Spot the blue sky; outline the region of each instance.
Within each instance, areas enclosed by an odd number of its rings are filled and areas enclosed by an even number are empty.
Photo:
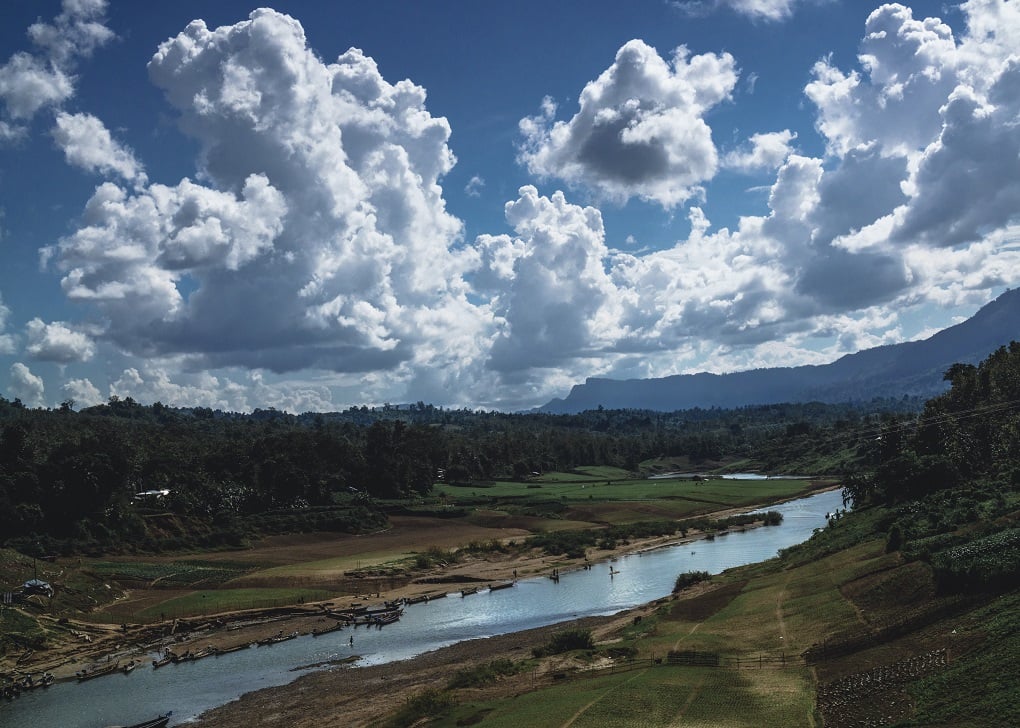
[[[295,412],[418,400],[453,406],[517,409],[541,404],[591,375],[624,378],[827,362],[862,348],[919,338],[957,322],[1017,282],[1020,201],[1020,10],[1016,0],[871,4],[830,0],[732,0],[616,2],[279,2],[270,9],[234,1],[149,4],[96,0],[7,0],[0,35],[0,393],[33,406],[90,405],[115,396],[234,410],[273,407]]]

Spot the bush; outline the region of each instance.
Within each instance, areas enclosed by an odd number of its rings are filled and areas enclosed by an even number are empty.
[[[942,593],[961,593],[970,590],[1006,590],[1015,586],[1020,575],[1020,528],[1012,528],[936,553],[932,559],[932,565],[937,586]]]
[[[763,522],[765,526],[771,526],[780,525],[783,520],[783,516],[781,512],[770,510],[764,514]]]
[[[532,652],[535,657],[542,657],[577,650],[594,649],[594,640],[590,630],[577,628],[554,634],[549,643],[540,647],[533,648]]]
[[[396,714],[388,723],[393,726],[408,726],[423,718],[438,716],[456,705],[456,701],[453,695],[446,691],[434,688],[428,688],[409,698],[405,707]]]
[[[893,525],[888,532],[887,541],[885,551],[887,553],[892,553],[901,549],[903,541],[903,535],[899,525]]]
[[[472,668],[465,668],[457,671],[446,686],[450,689],[476,687],[492,683],[496,681],[501,677],[514,675],[524,669],[523,663],[516,663],[506,658],[493,661],[487,664]]]
[[[679,574],[676,579],[672,593],[675,594],[691,586],[711,579],[711,575],[706,571],[690,571]]]

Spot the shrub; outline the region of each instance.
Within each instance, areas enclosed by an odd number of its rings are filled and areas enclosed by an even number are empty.
[[[711,576],[707,571],[690,571],[679,574],[676,579],[672,593],[676,594],[685,589],[698,583],[705,581],[710,580]]]
[[[886,553],[892,553],[901,549],[903,541],[903,536],[899,525],[893,525],[888,532],[886,547],[885,549]]]
[[[523,663],[516,663],[506,658],[493,661],[485,665],[458,670],[450,680],[447,687],[451,689],[473,687],[477,687],[495,682],[501,677],[513,675],[524,669]]]
[[[769,526],[780,525],[783,520],[783,516],[781,512],[770,510],[764,514],[763,522],[765,526]]]
[[[446,691],[434,688],[428,688],[409,698],[405,707],[401,710],[391,719],[389,724],[395,726],[408,726],[423,718],[438,716],[456,705],[456,701],[453,695]]]
[[[532,652],[535,657],[542,657],[577,650],[593,649],[595,645],[591,630],[577,628],[559,632],[553,635],[549,643],[540,647],[533,648]]]

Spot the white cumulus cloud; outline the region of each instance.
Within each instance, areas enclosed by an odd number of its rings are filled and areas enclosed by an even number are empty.
[[[142,167],[135,158],[134,153],[117,142],[100,119],[88,113],[70,114],[61,112],[57,114],[53,135],[69,163],[90,171],[95,171],[105,174],[115,174],[130,182],[145,183],[146,179]]]
[[[27,343],[26,350],[36,360],[52,361],[64,364],[75,362],[83,362],[92,359],[95,353],[95,344],[87,334],[72,329],[65,322],[44,323],[40,318],[34,318],[26,324]]]
[[[29,407],[45,407],[45,386],[42,378],[32,373],[26,365],[20,362],[16,362],[10,368],[9,385],[10,393]]]
[[[547,100],[540,115],[519,122],[523,138],[519,159],[532,173],[594,190],[598,194],[619,203],[637,196],[671,208],[700,193],[700,185],[713,178],[718,168],[718,154],[703,114],[729,97],[738,79],[734,57],[727,53],[691,56],[685,47],[677,48],[668,62],[642,40],[631,40],[618,51],[614,63],[595,80],[586,85],[579,99],[580,110],[568,121],[555,121],[556,106]]]
[[[11,313],[10,308],[3,303],[2,297],[0,297],[0,354],[13,354],[16,349],[16,344],[15,337],[11,334],[5,332]]]
[[[463,225],[446,211],[440,181],[456,161],[448,145],[449,123],[425,109],[425,90],[409,81],[387,82],[373,60],[355,48],[326,64],[308,46],[300,23],[288,16],[263,8],[238,24],[211,29],[199,20],[161,45],[149,64],[150,77],[179,114],[181,129],[200,143],[199,173],[204,185],[186,179],[174,187],[152,184],[130,193],[111,183],[101,185],[86,207],[82,226],[53,249],[55,265],[64,272],[63,288],[71,298],[98,306],[107,321],[107,336],[133,354],[188,355],[191,366],[267,369],[279,372],[315,368],[338,372],[392,370],[396,378],[413,378],[415,366],[456,367],[456,361],[479,350],[492,326],[490,312],[470,302],[465,277],[478,257],[456,247]]]
[[[76,378],[66,381],[61,388],[66,398],[73,400],[76,407],[89,407],[101,404],[106,401],[99,390],[89,379],[83,378]]]
[[[61,12],[52,23],[36,22],[28,28],[28,36],[37,48],[35,52],[19,52],[12,55],[0,69],[0,99],[4,104],[6,119],[0,119],[0,140],[18,138],[24,134],[24,124],[43,108],[58,107],[74,95],[75,91],[72,69],[76,59],[90,56],[94,50],[114,37],[113,32],[105,26],[106,0],[64,0]]]
[[[797,138],[797,134],[789,130],[785,130],[778,132],[753,134],[744,148],[730,151],[723,158],[722,163],[724,167],[746,172],[761,170],[774,170],[781,166],[792,151],[792,142]]]
[[[775,21],[784,20],[792,15],[799,0],[673,0],[672,5],[686,14],[696,16],[703,16],[724,8],[756,20]]]

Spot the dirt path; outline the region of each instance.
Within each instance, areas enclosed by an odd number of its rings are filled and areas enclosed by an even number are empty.
[[[788,594],[787,588],[792,578],[792,571],[787,576],[777,596],[776,611],[776,616],[781,639],[785,644],[787,635],[785,622],[783,614],[783,604]]]
[[[677,714],[675,720],[670,724],[670,728],[680,728],[683,724],[683,719],[690,707],[699,696],[702,688],[707,678],[701,677],[691,690],[691,693]]]
[[[603,692],[600,696],[591,701],[580,709],[570,718],[566,722],[562,724],[561,728],[568,728],[588,710],[618,688],[644,675],[648,669],[638,671],[637,673],[621,683],[617,684]]]

